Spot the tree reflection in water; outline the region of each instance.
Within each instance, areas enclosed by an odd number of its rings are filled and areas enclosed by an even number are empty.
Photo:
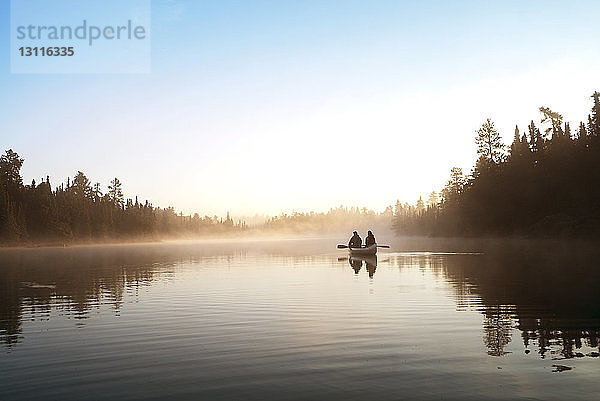
[[[507,353],[506,348],[512,339],[513,328],[520,331],[526,353],[537,352],[541,358],[549,357],[556,359],[599,356],[600,323],[600,296],[598,260],[599,252],[587,246],[576,246],[568,243],[564,244],[551,243],[540,246],[528,247],[521,245],[494,248],[481,255],[449,254],[414,256],[396,256],[395,263],[402,268],[419,266],[441,276],[453,286],[458,309],[479,309],[483,315],[483,340],[489,355],[500,356]]]
[[[229,263],[233,260],[246,257],[249,249],[257,249],[257,243],[240,244],[235,242],[181,242],[159,244],[136,244],[108,246],[89,246],[68,248],[0,249],[0,340],[9,348],[22,340],[22,321],[27,320],[49,319],[51,311],[75,319],[81,326],[93,311],[110,305],[115,315],[119,315],[125,295],[137,297],[142,288],[147,287],[158,280],[170,280],[174,275],[178,266],[185,264],[195,264],[207,258],[216,263]],[[287,242],[260,242],[260,252],[292,258],[296,263],[314,263],[312,254],[307,254],[304,248],[314,248],[313,243],[303,243],[295,247],[292,256]]]
[[[104,248],[89,247],[78,249],[52,249],[20,251],[4,251],[0,263],[0,340],[10,347],[21,341],[22,320],[48,319],[53,308],[61,315],[77,319],[80,325],[88,318],[91,311],[103,305],[110,305],[118,316],[123,300],[124,292],[136,295],[142,287],[147,286],[159,276],[164,277],[173,270],[174,261],[148,248],[136,247],[112,247],[109,252]]]
[[[600,270],[596,265],[600,252],[568,244],[536,245],[530,249],[521,246],[495,248],[482,254],[395,254],[379,263],[383,266],[395,265],[401,268],[418,268],[432,273],[451,284],[458,310],[477,309],[483,314],[483,341],[490,356],[501,356],[507,353],[507,347],[519,332],[526,352],[535,352],[542,358],[598,357],[600,333]],[[48,319],[52,311],[84,323],[92,310],[108,305],[119,315],[125,294],[136,296],[141,288],[155,281],[172,277],[178,264],[198,261],[205,257],[229,260],[245,255],[246,250],[233,247],[224,250],[206,249],[193,245],[187,248],[174,246],[168,248],[159,246],[93,247],[77,249],[29,250],[25,252],[3,251],[0,260],[0,340],[9,347],[21,341],[23,319]],[[352,258],[347,260],[357,275],[365,264],[368,276],[373,280],[378,263],[377,258]],[[295,263],[315,263],[304,251],[295,257]],[[289,248],[284,247],[280,254],[290,258]],[[269,248],[268,255],[280,252]]]

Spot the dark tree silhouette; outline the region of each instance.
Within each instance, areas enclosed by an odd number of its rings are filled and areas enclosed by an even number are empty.
[[[491,120],[487,119],[477,131],[475,142],[479,158],[468,177],[463,178],[457,169],[452,169],[450,180],[442,192],[442,200],[420,212],[415,207],[407,206],[394,212],[395,226],[398,233],[440,235],[519,235],[542,236],[581,236],[600,235],[600,128],[600,93],[595,91],[592,97],[593,105],[587,124],[581,121],[574,135],[569,124],[563,120],[563,116],[547,107],[540,107],[542,133],[532,119],[526,134],[522,135],[516,126],[508,157],[504,157],[504,146]]]
[[[123,206],[124,198],[122,191],[122,185],[116,176],[110,183],[109,188],[108,196],[110,200],[114,205],[119,206]]]
[[[139,239],[150,240],[168,236],[187,236],[236,231],[246,228],[244,222],[235,222],[229,217],[223,221],[216,217],[194,217],[177,214],[173,208],[156,208],[150,202],[140,203],[137,198],[125,200],[121,183],[116,177],[111,181],[107,193],[103,195],[100,183],[92,184],[81,170],[72,178],[68,178],[66,183],[52,189],[48,175],[38,184],[34,179],[30,185],[24,185],[20,171],[24,161],[17,153],[9,149],[0,158],[0,244],[10,245],[34,243],[65,244],[75,241],[81,242],[100,241],[115,239],[135,240]]]
[[[476,132],[475,142],[477,146],[477,153],[480,158],[484,158],[494,163],[500,162],[503,155],[504,144],[503,146],[499,132],[495,128],[493,122],[488,118]]]

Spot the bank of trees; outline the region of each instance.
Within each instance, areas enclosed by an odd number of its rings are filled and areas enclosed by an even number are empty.
[[[228,215],[226,219],[199,215],[187,216],[177,214],[172,207],[164,208],[155,207],[148,201],[140,202],[136,199],[124,199],[122,184],[117,177],[110,181],[107,192],[103,193],[100,183],[93,183],[80,171],[66,182],[53,187],[48,176],[38,183],[34,180],[29,184],[24,184],[20,171],[24,161],[14,150],[7,150],[0,158],[0,244],[25,244],[32,243],[65,244],[73,242],[87,242],[117,239],[150,240],[165,237],[176,237],[227,232],[245,229],[242,222],[234,222]]]
[[[317,233],[338,232],[342,231],[349,232],[353,230],[365,231],[370,229],[375,230],[388,229],[393,220],[393,207],[389,206],[382,212],[378,212],[362,207],[348,207],[341,205],[338,207],[332,208],[326,212],[294,212],[290,214],[283,214],[268,218],[262,227],[263,231],[285,231],[301,233]]]
[[[467,176],[458,168],[452,169],[448,183],[441,193],[441,200],[413,206],[404,205],[396,212],[394,227],[398,232],[408,234],[453,235],[598,236],[600,232],[600,93],[596,92],[591,97],[593,105],[586,122],[581,122],[574,130],[561,114],[546,107],[539,107],[541,118],[537,124],[533,121],[523,130],[516,126],[511,146],[505,146],[491,120],[487,119],[476,132],[475,141],[477,148],[478,159],[472,171]]]

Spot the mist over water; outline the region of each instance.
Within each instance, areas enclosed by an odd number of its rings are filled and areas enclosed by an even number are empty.
[[[0,396],[1,400],[52,399],[76,400],[94,399],[97,394],[113,399],[155,399],[169,397],[183,399],[509,399],[587,399],[598,392],[600,321],[597,252],[584,244],[542,242],[393,239],[381,237],[378,242],[391,244],[390,252],[380,251],[376,258],[354,258],[334,246],[344,238],[178,242],[159,244],[11,250],[0,250]]]

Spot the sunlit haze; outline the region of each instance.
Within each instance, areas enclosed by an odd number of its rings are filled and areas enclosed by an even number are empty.
[[[598,2],[401,2],[397,1],[361,2],[224,2],[152,1],[152,73],[133,75],[11,75],[8,51],[1,52],[0,143],[3,149],[12,148],[25,159],[22,171],[26,182],[49,175],[54,186],[81,171],[105,188],[114,176],[122,180],[125,196],[153,200],[156,206],[172,206],[185,213],[249,215],[254,213],[277,214],[283,211],[322,211],[341,204],[382,210],[397,199],[410,202],[444,186],[450,168],[457,165],[468,171],[475,161],[474,132],[485,118],[492,118],[505,140],[510,143],[516,123],[523,131],[531,119],[539,120],[538,106],[548,105],[576,125],[590,108],[592,91],[600,88]],[[9,26],[4,22],[0,27],[3,48],[8,48]],[[8,22],[9,4],[3,1],[0,10],[3,20]]]

